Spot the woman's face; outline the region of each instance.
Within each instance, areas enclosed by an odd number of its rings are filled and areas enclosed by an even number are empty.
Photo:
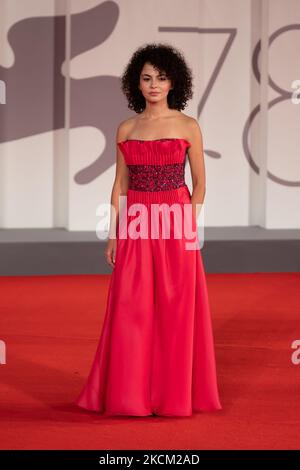
[[[164,72],[160,72],[154,68],[151,64],[146,62],[144,65],[140,75],[139,87],[144,97],[147,101],[154,102],[160,101],[167,98],[168,93],[172,86],[172,81],[168,78]]]

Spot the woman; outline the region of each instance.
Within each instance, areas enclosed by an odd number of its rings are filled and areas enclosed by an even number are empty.
[[[138,114],[119,125],[116,138],[117,156],[116,174],[111,199],[116,218],[111,217],[109,237],[105,253],[107,261],[113,268],[102,333],[87,382],[76,402],[79,407],[109,415],[132,415],[189,416],[198,411],[209,411],[221,409],[217,386],[214,349],[206,282],[195,224],[205,196],[205,173],[202,136],[197,120],[181,112],[192,95],[192,74],[180,52],[167,44],[149,44],[134,53],[122,77],[122,89],[128,101],[128,107]],[[192,174],[193,191],[191,196],[184,179],[187,150]],[[125,196],[127,208],[123,210],[120,196]],[[182,229],[182,224],[192,229],[192,233]],[[158,212],[157,206],[164,207]]]

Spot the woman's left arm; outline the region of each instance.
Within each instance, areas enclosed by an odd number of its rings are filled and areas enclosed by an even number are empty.
[[[197,221],[199,215],[204,201],[206,190],[206,179],[204,157],[202,132],[201,131],[200,126],[197,120],[191,117],[190,116],[189,127],[189,139],[191,145],[188,149],[188,154],[191,171],[193,190],[191,198],[192,207],[193,215],[195,216]]]

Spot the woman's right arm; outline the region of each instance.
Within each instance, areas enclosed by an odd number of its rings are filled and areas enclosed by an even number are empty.
[[[123,155],[117,143],[126,139],[127,134],[128,136],[127,121],[123,121],[118,128],[116,138],[116,153],[117,157],[116,162],[116,172],[111,194],[111,204],[110,223],[107,247],[105,251],[107,261],[113,268],[114,266],[116,251],[116,235],[118,226],[121,207],[119,197],[127,195],[129,180],[128,169]]]

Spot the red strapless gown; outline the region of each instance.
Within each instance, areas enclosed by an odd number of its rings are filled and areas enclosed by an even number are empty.
[[[75,403],[80,407],[109,415],[134,415],[189,416],[196,411],[209,411],[221,409],[217,385],[213,337],[205,274],[200,249],[187,250],[185,234],[180,239],[172,237],[177,218],[171,218],[171,230],[169,239],[160,234],[158,238],[142,238],[122,237],[117,232],[117,249],[115,265],[111,278],[104,321],[99,342],[88,378]],[[141,203],[150,210],[151,203],[165,203],[169,206],[176,202],[183,212],[183,204],[190,204],[191,195],[184,181],[184,171],[186,160],[186,152],[190,144],[187,140],[179,138],[152,140],[128,140],[118,143],[129,169],[130,180],[127,196],[127,210],[125,214],[128,223],[136,218],[139,213],[129,215],[128,210],[133,203]],[[160,215],[159,224],[160,230],[164,219]]]

